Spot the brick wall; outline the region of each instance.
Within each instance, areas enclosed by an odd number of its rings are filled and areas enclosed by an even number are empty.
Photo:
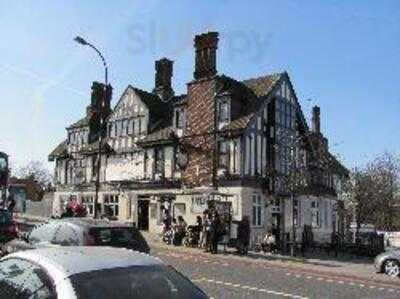
[[[192,82],[188,86],[188,93],[187,120],[187,129],[185,133],[185,137],[183,143],[189,155],[189,159],[188,164],[183,173],[183,182],[189,187],[204,186],[208,186],[212,184],[213,170],[213,155],[215,142],[213,133],[214,129],[214,98],[216,79],[203,79]]]

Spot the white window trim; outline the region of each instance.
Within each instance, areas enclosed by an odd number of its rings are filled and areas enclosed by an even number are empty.
[[[263,215],[264,217],[264,209],[263,202],[261,194],[254,193],[256,194],[252,194],[251,199],[252,197],[252,204],[251,221],[252,227],[260,228],[264,226]],[[254,218],[254,208],[256,208],[256,218]],[[260,213],[258,213],[258,209],[260,209]],[[258,218],[258,215],[260,215],[260,218]]]

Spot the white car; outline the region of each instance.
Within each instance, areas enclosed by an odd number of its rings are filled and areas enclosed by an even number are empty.
[[[160,259],[141,253],[127,249],[104,247],[81,247],[70,247],[44,248],[19,252],[8,255],[0,260],[0,298],[37,299],[97,299],[172,298],[208,298],[204,292],[170,266],[164,264]]]

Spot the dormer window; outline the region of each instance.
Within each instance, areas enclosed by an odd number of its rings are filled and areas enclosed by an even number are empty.
[[[185,120],[185,116],[184,109],[182,108],[177,108],[175,109],[174,118],[174,124],[175,128],[179,129],[183,129],[184,128]]]
[[[229,122],[230,118],[230,104],[228,99],[220,99],[218,102],[217,111],[218,117],[218,121],[221,123]]]

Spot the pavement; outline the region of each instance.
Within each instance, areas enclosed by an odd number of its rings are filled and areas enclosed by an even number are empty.
[[[157,256],[183,273],[202,288],[208,295],[214,298],[346,298],[400,298],[400,279],[393,279],[382,274],[376,274],[371,260],[347,257],[331,260],[325,257],[301,258],[295,258],[284,256],[250,252],[250,256],[239,256],[230,251],[224,254],[221,246],[219,255],[212,255],[195,248],[167,245],[159,241],[157,237],[145,235],[152,249],[152,255]]]

